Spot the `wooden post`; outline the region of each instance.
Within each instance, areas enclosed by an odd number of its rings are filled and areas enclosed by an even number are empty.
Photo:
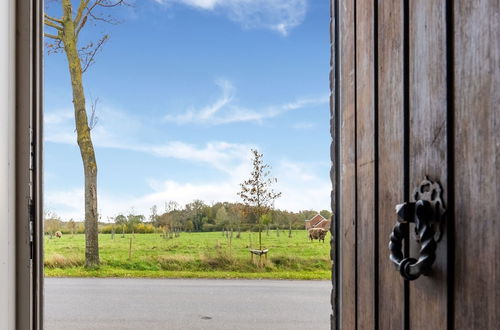
[[[132,245],[132,241],[133,239],[134,238],[130,237],[129,244],[129,258],[127,259],[131,260]]]

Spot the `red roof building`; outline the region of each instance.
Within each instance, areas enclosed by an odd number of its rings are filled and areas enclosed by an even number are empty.
[[[329,230],[330,228],[330,220],[325,219],[322,215],[318,214],[308,220],[305,220],[305,226],[306,230],[308,230],[312,228],[321,228]]]

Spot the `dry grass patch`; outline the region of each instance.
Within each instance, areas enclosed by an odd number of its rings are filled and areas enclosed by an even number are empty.
[[[68,255],[66,256],[59,254],[56,253],[46,257],[44,262],[44,266],[48,268],[65,268],[83,266],[84,264],[84,259],[80,257],[72,255]]]

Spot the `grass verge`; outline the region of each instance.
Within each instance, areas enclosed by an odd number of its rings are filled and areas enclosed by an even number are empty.
[[[277,279],[300,280],[324,280],[330,278],[330,271],[311,271],[307,272],[285,271],[259,272],[236,272],[214,271],[152,271],[119,269],[102,265],[98,270],[87,270],[83,267],[45,269],[45,276],[50,277],[85,277],[108,278],[198,278],[221,279]]]
[[[329,244],[308,241],[303,232],[297,230],[291,239],[286,234],[265,236],[265,243],[270,252],[263,265],[258,265],[258,256],[251,260],[249,250],[257,240],[256,233],[242,233],[242,239],[235,239],[231,242],[220,233],[182,233],[180,237],[168,240],[154,234],[144,234],[128,235],[122,238],[117,235],[113,238],[109,235],[99,235],[101,268],[90,270],[83,268],[85,247],[83,235],[65,236],[60,239],[54,238],[45,240],[45,275],[49,277],[131,277],[154,278],[213,278],[288,279],[306,280],[317,279],[330,279]]]

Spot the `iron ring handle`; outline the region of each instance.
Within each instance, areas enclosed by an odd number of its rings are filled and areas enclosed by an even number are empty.
[[[390,236],[389,248],[390,252],[390,259],[394,264],[404,278],[408,280],[414,280],[423,275],[428,275],[436,258],[436,253],[437,244],[434,237],[435,233],[431,223],[434,218],[434,211],[431,203],[425,200],[420,200],[415,203],[406,203],[398,205],[397,210],[398,216],[398,220]],[[410,222],[414,222],[417,233],[420,238],[421,249],[418,259],[409,257],[405,257],[402,251],[403,241],[408,235]]]

